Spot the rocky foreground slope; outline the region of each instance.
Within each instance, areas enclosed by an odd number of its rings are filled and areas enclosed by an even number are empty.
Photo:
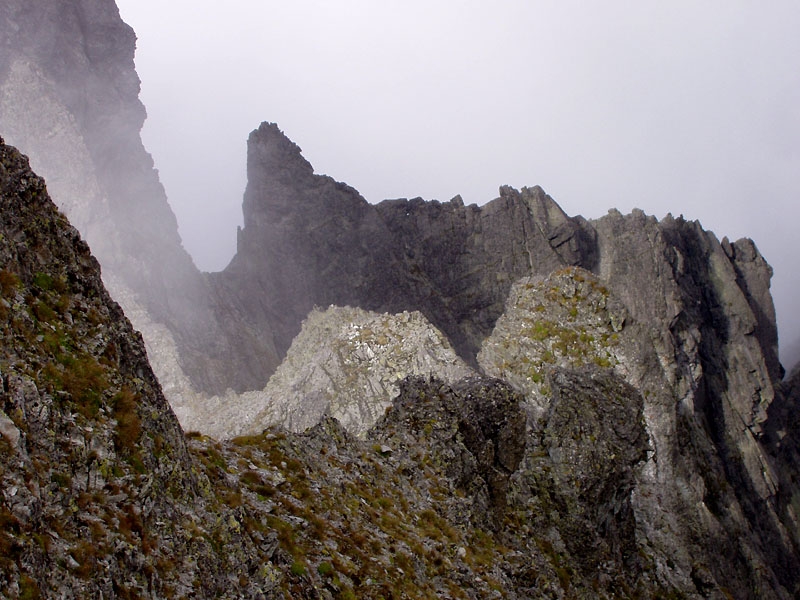
[[[0,409],[0,595],[11,598],[443,598],[791,598],[800,595],[796,484],[798,439],[795,381],[776,390],[766,421],[738,410],[734,393],[711,400],[696,388],[692,397],[674,399],[671,386],[684,368],[696,373],[704,356],[681,349],[692,363],[665,362],[657,347],[662,334],[634,321],[630,310],[594,275],[576,267],[516,283],[503,316],[479,358],[510,381],[471,376],[450,384],[428,377],[406,377],[389,409],[360,440],[328,417],[301,435],[275,429],[221,443],[197,434],[185,438],[147,363],[141,340],[101,285],[98,266],[76,232],[50,202],[45,187],[16,150],[0,144],[1,372]]]

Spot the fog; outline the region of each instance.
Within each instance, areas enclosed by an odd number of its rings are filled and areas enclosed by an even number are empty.
[[[446,200],[459,193],[467,203],[484,203],[496,197],[499,185],[541,185],[569,214],[600,217],[612,206],[626,213],[636,206],[660,218],[668,213],[698,220],[722,238],[752,237],[775,270],[772,288],[778,311],[784,362],[793,360],[786,351],[800,336],[795,299],[800,292],[800,258],[793,235],[800,213],[800,12],[794,0],[763,3],[732,1],[697,2],[446,1],[230,1],[224,5],[206,0],[118,0],[122,16],[139,35],[136,62],[148,116],[142,138],[156,161],[186,247],[202,270],[223,269],[235,251],[235,227],[240,224],[247,134],[263,120],[276,121],[318,171],[357,188],[370,202],[402,196]]]

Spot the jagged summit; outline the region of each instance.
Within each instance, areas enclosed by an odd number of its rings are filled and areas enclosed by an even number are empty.
[[[311,179],[314,174],[313,166],[303,157],[301,148],[291,140],[281,131],[276,123],[264,122],[248,136],[248,179],[257,185],[261,176],[267,176],[271,179],[284,184],[294,186]]]
[[[316,175],[298,149],[274,124],[264,124],[248,138],[248,184],[244,201],[245,226],[239,233],[238,252],[226,270],[210,277],[215,294],[226,307],[233,306],[251,330],[272,338],[277,355],[282,358],[300,329],[300,323],[314,306],[348,305],[379,312],[419,311],[446,335],[460,356],[474,366],[481,341],[490,333],[513,280],[534,271],[544,273],[571,263],[592,268],[596,260],[592,230],[584,219],[568,217],[541,188],[501,188],[499,198],[482,207],[468,206],[457,200],[445,203],[399,199],[370,205],[354,189],[327,176]],[[271,372],[261,370],[260,380],[251,376],[227,384],[238,391],[262,388]],[[254,375],[258,368],[247,368]]]

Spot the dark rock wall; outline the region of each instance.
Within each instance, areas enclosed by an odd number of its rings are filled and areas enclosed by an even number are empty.
[[[297,149],[274,125],[264,124],[250,137],[249,182],[245,203],[245,228],[240,232],[239,251],[228,269],[212,279],[221,296],[236,296],[236,305],[255,331],[273,331],[278,354],[290,343],[307,311],[315,305],[348,304],[381,311],[419,310],[448,336],[459,353],[471,363],[502,312],[512,283],[523,276],[549,273],[571,264],[594,271],[625,307],[628,315],[628,381],[645,396],[645,414],[653,453],[635,487],[635,498],[612,525],[627,533],[628,542],[602,552],[631,557],[631,524],[636,522],[638,548],[659,566],[664,586],[706,593],[764,588],[792,594],[797,592],[796,520],[788,508],[794,493],[766,456],[762,438],[768,427],[768,409],[781,393],[775,390],[783,370],[777,360],[777,336],[769,287],[771,270],[751,241],[720,242],[697,223],[668,217],[660,222],[637,211],[626,217],[615,211],[593,222],[567,217],[540,188],[517,190],[502,187],[500,197],[482,207],[465,207],[458,198],[446,203],[394,199],[371,207],[353,189],[316,174]],[[730,561],[714,560],[719,547],[730,553]]]
[[[345,184],[318,174],[275,125],[264,124],[250,136],[243,226],[236,257],[224,272],[204,277],[180,246],[175,219],[138,135],[144,116],[132,61],[135,38],[110,0],[10,1],[1,5],[0,121],[22,143],[30,143],[56,174],[77,173],[91,181],[66,203],[83,222],[108,275],[120,279],[177,339],[184,368],[203,392],[261,389],[277,366],[314,305],[348,304],[375,311],[419,310],[448,336],[457,350],[470,364],[503,311],[513,281],[575,265],[593,271],[626,308],[624,380],[606,371],[555,369],[549,375],[546,413],[540,422],[524,424],[518,398],[503,382],[468,382],[447,391],[440,384],[409,383],[394,409],[419,441],[431,436],[444,473],[467,498],[471,520],[551,561],[548,573],[564,583],[570,574],[613,595],[632,596],[640,574],[651,592],[659,586],[695,597],[789,598],[800,595],[798,374],[781,383],[775,315],[769,291],[771,270],[751,240],[719,241],[697,223],[614,212],[593,222],[566,215],[540,188],[501,188],[500,197],[484,206],[393,199],[374,206]],[[208,484],[196,476],[177,424],[149,369],[141,343],[100,284],[98,267],[77,235],[49,205],[43,185],[14,150],[2,147],[2,164],[2,383],[3,533],[0,537],[3,591],[20,596],[25,585],[47,585],[51,595],[122,595],[139,590],[188,591],[159,561],[180,552],[182,568],[213,594],[228,589],[217,575],[265,563],[246,536],[217,513],[196,513]],[[385,422],[374,435],[379,442],[398,441],[409,432],[388,431]],[[241,550],[225,559],[211,554],[222,538]],[[117,543],[133,547],[117,554],[106,578],[98,574]],[[188,523],[206,520],[213,532],[187,537]],[[56,524],[80,500],[82,513],[59,530]],[[512,565],[534,596],[536,577]],[[206,447],[209,472],[222,468]],[[98,556],[79,543],[93,536]],[[533,524],[555,533],[530,536]],[[66,142],[50,148],[43,141],[53,136]],[[154,573],[178,587],[162,588]],[[35,541],[43,531],[56,545]],[[165,545],[154,553],[150,538]],[[423,405],[435,395],[438,407]]]

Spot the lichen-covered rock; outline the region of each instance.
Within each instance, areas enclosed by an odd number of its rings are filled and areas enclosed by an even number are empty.
[[[627,312],[625,308],[593,274],[580,268],[570,267],[553,273],[546,277],[528,277],[518,280],[511,288],[504,312],[498,320],[492,333],[483,343],[477,358],[480,366],[487,374],[504,379],[525,395],[534,418],[540,416],[549,406],[546,379],[548,369],[553,366],[578,367],[593,365],[604,367],[618,367],[623,361],[623,351],[620,341],[620,334],[625,323]]]
[[[384,441],[390,449],[399,447],[411,452],[415,446],[428,445],[436,465],[473,501],[472,520],[484,526],[497,527],[504,519],[510,477],[517,470],[524,455],[527,442],[525,414],[521,406],[522,397],[500,380],[477,377],[464,378],[453,385],[444,384],[441,380],[411,377],[402,382],[400,392],[386,415],[369,434],[369,438]]]
[[[357,435],[365,433],[378,420],[397,393],[397,383],[410,374],[434,376],[451,383],[470,374],[471,370],[454,352],[445,337],[418,312],[405,312],[394,315],[373,313],[349,307],[331,307],[324,311],[312,311],[289,350],[285,359],[264,390],[264,395],[271,400],[246,427],[250,431],[259,431],[267,425],[280,424],[294,431],[302,431],[316,424],[324,413],[336,419],[349,431]]]

